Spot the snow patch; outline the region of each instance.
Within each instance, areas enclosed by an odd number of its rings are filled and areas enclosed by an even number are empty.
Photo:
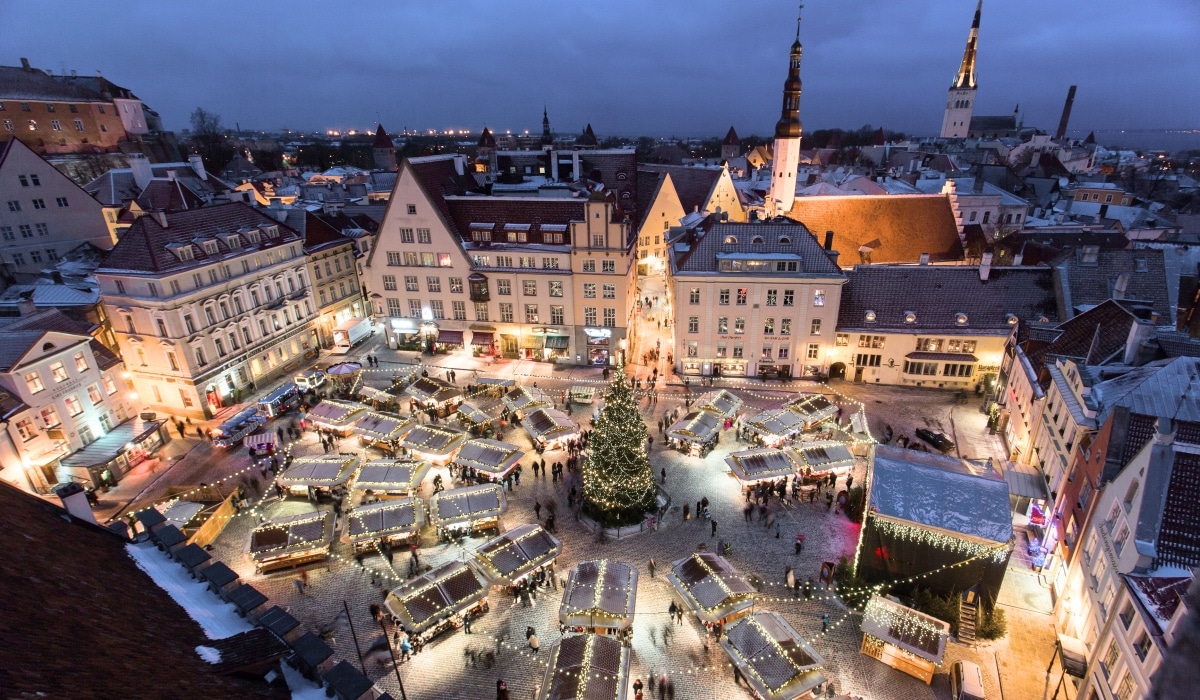
[[[205,661],[211,664],[215,664],[221,662],[221,656],[220,651],[212,647],[204,646],[197,646],[195,649],[199,656]]]
[[[183,567],[170,559],[150,543],[126,545],[129,555],[142,570],[198,623],[209,639],[223,639],[254,628],[248,621],[238,616],[235,606],[223,602],[208,590],[204,583],[191,578]]]
[[[313,683],[302,676],[300,672],[286,663],[281,663],[280,667],[291,693],[292,700],[328,700],[322,687]]]

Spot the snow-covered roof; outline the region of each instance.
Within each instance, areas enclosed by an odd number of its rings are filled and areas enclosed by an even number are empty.
[[[962,462],[956,458],[880,445],[876,449],[870,493],[870,509],[874,514],[993,542],[1008,542],[1012,536],[1012,525],[1009,510],[1009,490],[1006,482],[970,473]]]

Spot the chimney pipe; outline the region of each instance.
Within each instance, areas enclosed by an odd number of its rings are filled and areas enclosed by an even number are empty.
[[[1152,321],[1136,318],[1131,327],[1126,341],[1123,358],[1123,364],[1132,365],[1136,364],[1142,344],[1153,336],[1155,327]]]
[[[97,521],[88,502],[84,488],[78,482],[68,482],[54,489],[54,493],[60,499],[65,510],[76,519],[98,525]]]
[[[32,70],[29,61],[25,56],[20,58],[22,69],[28,72]]]
[[[930,258],[930,253],[920,253],[919,258],[919,265],[928,265]]]
[[[207,174],[202,157],[198,154],[189,154],[188,159],[189,164],[201,180],[207,180]]]
[[[982,256],[979,268],[980,281],[987,282],[989,278],[993,256],[992,252],[985,252]]]
[[[33,299],[33,290],[21,293],[17,306],[20,317],[24,318],[35,314],[37,311],[36,305]]]
[[[834,232],[831,230],[827,230],[825,234],[824,249],[827,251],[831,251],[833,248]]]
[[[150,162],[144,154],[138,153],[133,153],[128,155],[128,160],[134,181],[139,191],[139,193],[147,187],[153,177],[153,174]]]
[[[1115,300],[1121,300],[1125,299],[1130,278],[1129,273],[1125,272],[1119,274],[1113,286],[1111,297]]]
[[[1076,85],[1071,85],[1068,92],[1055,136],[1056,140],[1064,139],[1072,109],[1077,87]]]

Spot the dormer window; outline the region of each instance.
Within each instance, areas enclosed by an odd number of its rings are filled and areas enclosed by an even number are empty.
[[[1018,317],[1012,314],[1006,314],[1006,323],[1011,326],[1017,325],[1018,321]]]
[[[200,242],[206,255],[216,255],[219,250],[217,241],[213,240],[204,240]]]
[[[786,236],[781,236],[778,240],[778,244],[784,245],[791,244],[792,242],[790,237]]]
[[[247,232],[247,237],[250,244],[255,245],[260,242],[260,232],[257,230],[252,230]]]
[[[968,322],[968,316],[964,313],[960,312],[955,314],[955,324],[958,326],[966,326]]]
[[[915,324],[916,320],[916,316],[915,312],[911,311],[904,311],[904,320],[906,324]]]
[[[181,261],[189,261],[194,259],[194,249],[191,244],[185,243],[170,243],[165,247]]]
[[[725,237],[724,242],[726,244],[738,244],[737,236],[729,235]]]
[[[873,310],[867,310],[864,315],[864,319],[866,323],[875,323],[877,320],[877,313]]]
[[[764,240],[762,236],[753,236],[751,242],[753,244],[763,244]]]
[[[225,241],[229,248],[232,249],[241,248],[241,240],[240,235],[234,234],[226,237]]]
[[[278,226],[274,225],[264,226],[262,229],[267,238],[270,239],[277,238],[279,234]]]

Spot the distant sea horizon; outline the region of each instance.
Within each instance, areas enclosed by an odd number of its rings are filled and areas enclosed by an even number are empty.
[[[1097,143],[1111,150],[1161,150],[1172,152],[1191,150],[1200,150],[1200,129],[1144,129],[1114,130],[1094,130]],[[1083,139],[1093,130],[1081,130],[1069,129],[1068,136],[1078,139]]]

